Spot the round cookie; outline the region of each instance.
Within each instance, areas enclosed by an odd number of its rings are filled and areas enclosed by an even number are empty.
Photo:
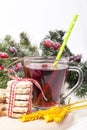
[[[2,116],[6,116],[6,104],[2,103],[0,103],[0,118]]]
[[[12,113],[26,113],[28,111],[28,107],[13,107]],[[8,103],[6,106],[6,110],[8,110]]]
[[[29,94],[30,92],[30,87],[28,88],[19,88],[15,90],[15,94]],[[10,92],[10,87],[7,87],[7,92]]]
[[[15,100],[19,100],[22,101],[20,100],[24,101],[29,100],[30,97],[32,100],[32,95],[26,94],[18,94],[20,95],[16,94],[15,95]],[[7,99],[8,98],[10,98],[10,93],[8,91],[6,94]]]
[[[28,109],[28,107],[14,107],[13,110],[13,112],[18,113],[26,113]]]
[[[6,103],[6,89],[0,89],[0,103]]]
[[[25,89],[23,88],[28,88],[33,86],[32,82],[28,81],[20,81],[14,80],[10,80],[9,82],[8,80],[7,87],[10,87],[11,85],[16,85],[16,89],[20,88]],[[13,83],[14,83],[15,84],[13,84]]]
[[[12,113],[11,117],[14,118],[18,118],[23,114],[25,113],[18,113],[12,112]],[[8,111],[7,109],[6,114],[8,117]]]
[[[14,102],[14,106],[19,107],[24,107],[28,106],[29,101],[28,100],[26,101],[21,101],[15,100]],[[9,103],[9,99],[7,97],[6,102]]]

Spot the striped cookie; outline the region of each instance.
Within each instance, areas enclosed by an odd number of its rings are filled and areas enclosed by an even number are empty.
[[[18,118],[22,115],[26,113],[18,113],[12,112],[12,113],[11,117],[14,118]],[[6,115],[8,116],[8,111],[6,111]]]
[[[30,92],[30,87],[28,88],[18,88],[15,90],[15,94],[29,94]],[[10,92],[10,87],[7,87],[7,92]]]
[[[7,82],[7,87],[10,87],[12,85],[16,85],[16,89],[19,88],[23,88],[21,89],[32,87],[33,86],[32,82],[28,81],[19,81],[15,80],[11,80]]]
[[[27,100],[28,102],[29,98],[32,99],[33,95],[25,94],[24,95],[22,94],[19,95],[17,94],[16,93],[15,98],[14,100],[18,100],[22,101],[20,100],[25,101]],[[10,93],[8,91],[6,94],[7,99],[8,98],[10,98]]]
[[[27,107],[29,102],[30,101],[21,101],[15,100],[14,102],[14,106],[19,107]],[[9,103],[9,99],[7,97],[6,102]]]

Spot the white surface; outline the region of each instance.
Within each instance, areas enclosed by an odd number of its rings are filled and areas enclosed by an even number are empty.
[[[74,112],[74,124],[68,129],[66,130],[87,130],[87,106],[86,108],[75,111]],[[71,102],[78,102],[83,100],[87,100],[87,96],[86,98],[79,98],[77,97],[73,94],[71,94],[68,98],[71,98]],[[67,99],[67,100],[68,100],[69,99]],[[86,104],[87,104],[87,103],[86,102]]]
[[[77,112],[74,113],[76,114],[75,117],[76,115],[75,119],[76,117],[74,124],[68,129],[66,130],[87,130],[87,109],[83,109],[85,110],[80,110]]]
[[[48,123],[47,123],[43,120],[39,120],[28,122],[22,122],[17,119],[13,119],[8,117],[1,117],[0,120],[0,130],[84,130],[82,129],[87,130],[87,109],[83,109],[81,110],[76,111],[73,113],[71,113],[60,123],[59,124],[54,122]]]
[[[43,120],[37,120],[29,122],[22,122],[17,119],[13,119],[8,117],[1,117],[0,120],[0,130],[64,130],[69,127],[70,127],[73,122],[74,118],[72,113],[70,114],[60,123],[59,124],[54,122],[48,123],[47,123]]]

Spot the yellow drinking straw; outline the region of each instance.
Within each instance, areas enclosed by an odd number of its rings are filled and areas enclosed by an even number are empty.
[[[56,58],[55,62],[53,64],[54,68],[56,68],[56,66],[58,62],[58,61],[61,57],[63,50],[64,52],[65,46],[68,40],[72,30],[76,21],[78,17],[78,14],[75,14],[69,27],[66,35],[63,42],[57,55]]]

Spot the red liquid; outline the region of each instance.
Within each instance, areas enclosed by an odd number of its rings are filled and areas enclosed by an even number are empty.
[[[33,90],[34,90],[33,93],[33,105],[39,107],[50,107],[55,105],[59,102],[61,93],[63,88],[66,77],[67,71],[67,65],[66,67],[64,66],[61,68],[57,68],[59,69],[54,70],[52,66],[51,68],[49,65],[44,64],[40,65],[36,65],[36,62],[34,66],[33,67],[33,63],[30,67],[25,67],[25,76],[28,78],[32,78],[38,81],[42,88],[45,95],[48,100],[47,101],[45,100],[44,99],[40,90],[34,85]]]

